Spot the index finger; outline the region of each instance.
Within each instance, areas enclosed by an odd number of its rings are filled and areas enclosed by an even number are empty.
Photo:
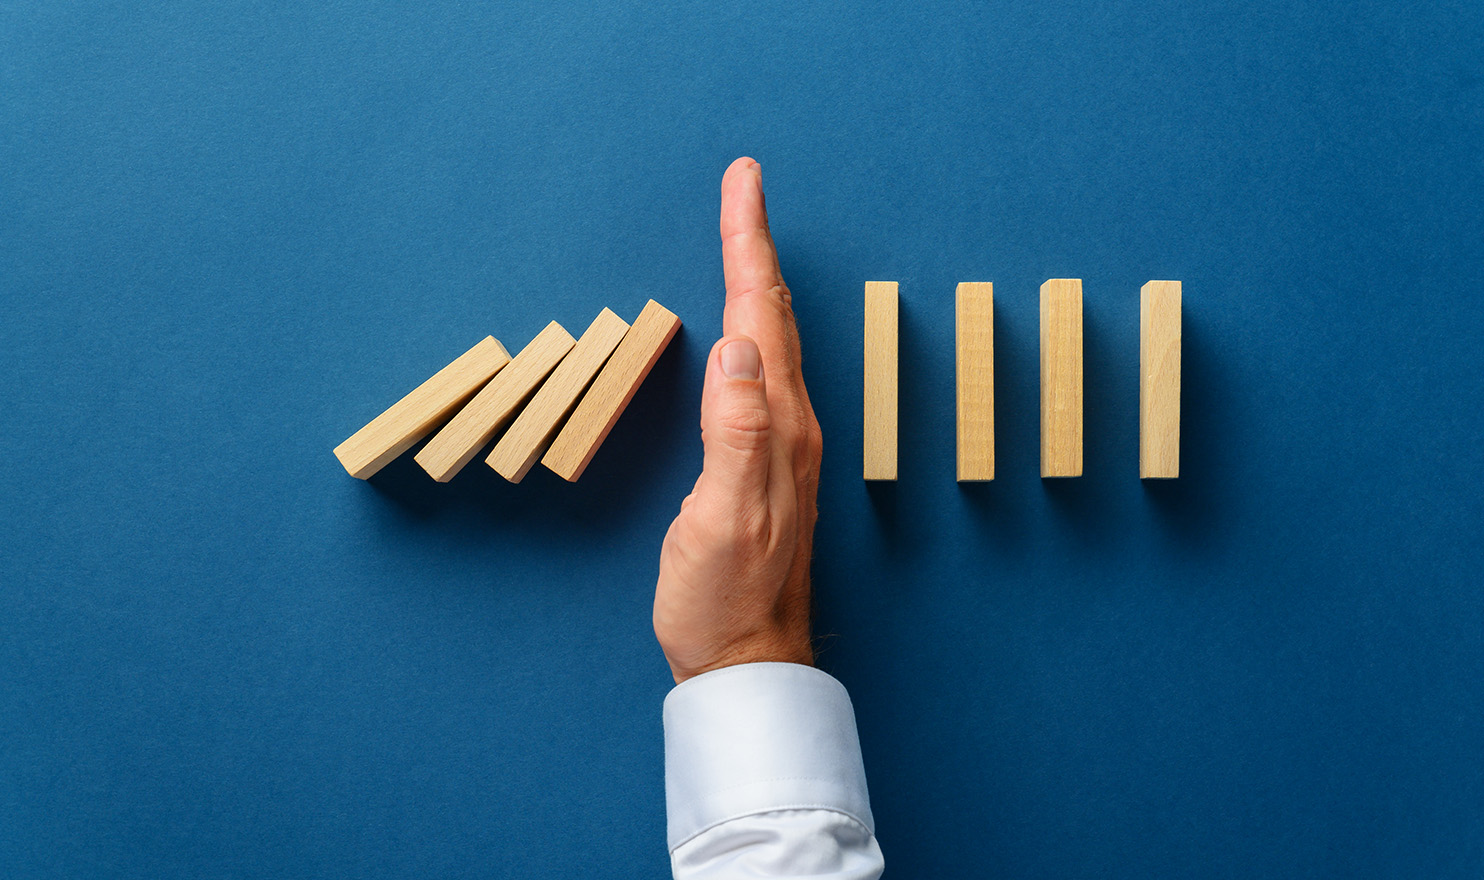
[[[795,330],[788,290],[783,281],[775,247],[769,231],[759,164],[744,156],[733,162],[724,175],[721,188],[720,226],[726,290],[726,305],[723,330],[725,335],[744,335],[756,340],[766,360],[793,361]]]

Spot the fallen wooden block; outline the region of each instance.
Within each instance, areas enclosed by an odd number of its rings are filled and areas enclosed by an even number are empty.
[[[863,468],[864,480],[897,480],[898,436],[898,282],[867,281],[865,285],[864,326],[864,375]]]
[[[1140,477],[1156,479],[1178,478],[1179,474],[1180,397],[1181,381],[1182,290],[1180,281],[1150,281],[1141,288],[1140,401]]]
[[[334,453],[350,475],[359,479],[369,478],[444,422],[471,398],[512,359],[498,340],[488,336],[410,392],[334,449]]]
[[[1082,283],[1080,279],[1050,279],[1040,287],[1041,456],[1041,477],[1075,477],[1083,474],[1083,370]]]
[[[448,481],[476,456],[572,347],[575,341],[562,326],[553,320],[488,384],[415,455],[415,461],[440,483]]]
[[[604,308],[498,442],[486,462],[510,482],[519,483],[546,449],[577,402],[629,329],[629,324],[608,309]]]
[[[677,316],[653,300],[649,300],[543,456],[542,463],[565,480],[577,481],[650,371],[681,325]]]
[[[956,290],[956,353],[957,481],[989,481],[995,478],[994,421],[993,318],[993,285],[989,283],[960,283]]]

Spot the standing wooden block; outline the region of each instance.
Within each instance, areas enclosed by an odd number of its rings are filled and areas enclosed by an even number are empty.
[[[1083,366],[1082,283],[1080,279],[1050,279],[1040,287],[1041,456],[1041,477],[1075,477],[1083,474]]]
[[[546,450],[562,423],[573,410],[578,400],[629,329],[629,324],[605,307],[498,442],[486,462],[509,481],[518,483]]]
[[[334,449],[334,453],[352,477],[366,480],[445,421],[478,391],[510,361],[509,353],[495,338],[487,337],[428,379]]]
[[[956,385],[957,407],[957,481],[993,481],[995,469],[994,424],[993,313],[993,285],[989,283],[959,283],[956,292]]]
[[[1150,281],[1141,288],[1140,403],[1140,477],[1162,479],[1179,477],[1179,442],[1181,367],[1182,293],[1180,281]]]
[[[553,320],[415,456],[415,460],[437,481],[446,482],[459,472],[493,437],[573,346],[575,341],[561,325]]]
[[[898,477],[898,283],[869,281],[865,283],[864,329],[864,479],[894,481]]]
[[[564,479],[574,481],[579,478],[680,326],[678,317],[653,300],[649,300],[549,448],[541,462]]]

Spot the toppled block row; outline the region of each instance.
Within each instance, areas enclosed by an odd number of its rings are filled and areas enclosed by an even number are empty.
[[[428,435],[433,437],[416,455],[414,460],[438,482],[449,481],[509,425],[485,461],[510,482],[519,482],[538,460],[568,482],[579,478],[682,323],[674,314],[651,299],[631,326],[606,307],[576,341],[559,323],[553,321],[513,358],[494,337],[485,338],[335,448],[334,453],[352,476],[365,480]]]

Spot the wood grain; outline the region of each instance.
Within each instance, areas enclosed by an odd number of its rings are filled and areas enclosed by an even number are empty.
[[[629,329],[629,324],[608,309],[604,308],[494,447],[486,462],[510,482],[519,483],[548,447],[582,395]]]
[[[1150,281],[1141,288],[1140,399],[1140,477],[1146,479],[1170,479],[1179,477],[1182,307],[1181,281]]]
[[[335,448],[333,452],[352,477],[367,479],[441,425],[472,397],[511,360],[507,351],[496,339],[488,336],[429,378]]]
[[[441,430],[417,454],[414,460],[438,482],[447,482],[478,454],[574,345],[574,339],[561,325],[554,321],[549,324]]]
[[[894,481],[898,474],[898,325],[899,307],[897,282],[867,281],[865,285],[864,326],[864,468],[864,479]]]
[[[681,325],[677,316],[653,300],[649,300],[542,458],[542,463],[564,479],[574,481],[580,477],[650,371]]]
[[[993,324],[993,284],[985,282],[967,282],[958,284],[956,291],[956,377],[957,459],[956,476],[958,481],[991,481],[995,475]]]
[[[1042,285],[1040,291],[1041,458],[1041,477],[1075,477],[1083,474],[1083,363],[1082,284],[1081,279],[1050,279]]]

